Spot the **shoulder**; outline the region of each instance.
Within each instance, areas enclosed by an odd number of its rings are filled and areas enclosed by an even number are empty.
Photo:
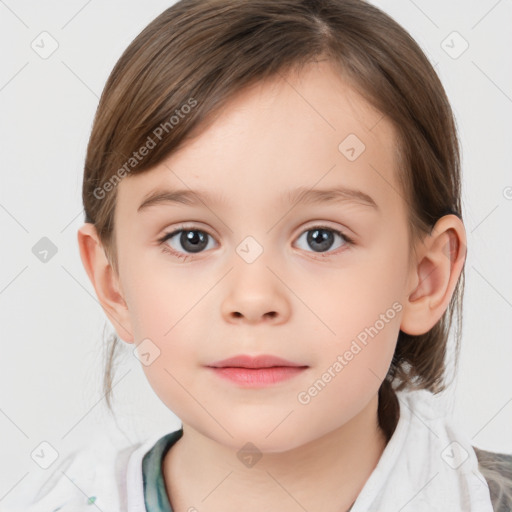
[[[479,470],[485,478],[488,484],[493,508],[495,512],[508,512],[512,510],[512,454],[507,454],[487,451],[473,446],[476,455],[478,460]]]
[[[66,454],[47,469],[35,468],[27,474],[0,504],[0,512],[37,512],[44,511],[75,512],[90,511],[93,504],[103,511],[122,510],[126,470],[127,463],[131,455],[141,444],[123,445],[117,444],[106,438],[97,438]]]
[[[479,471],[486,481],[489,489],[489,493],[494,512],[512,512],[512,454],[508,454],[488,451],[477,448],[468,442],[467,448],[472,448],[476,456]],[[397,393],[401,406],[401,413],[411,417],[411,421],[415,421],[416,416],[421,417],[421,421],[434,425],[436,421],[443,423],[446,418],[446,406],[445,397],[435,395],[426,390],[404,390]]]

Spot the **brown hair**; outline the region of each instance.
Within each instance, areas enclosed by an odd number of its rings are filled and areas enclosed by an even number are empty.
[[[128,171],[134,175],[152,168],[214,119],[214,115],[233,95],[244,87],[294,69],[298,71],[309,62],[320,57],[329,59],[344,77],[366,100],[391,121],[397,132],[397,174],[403,198],[408,203],[410,256],[412,263],[416,244],[425,234],[429,234],[437,220],[450,213],[462,218],[460,194],[461,183],[458,140],[453,114],[443,87],[434,69],[414,39],[389,16],[374,6],[359,0],[181,0],[162,13],[139,34],[121,56],[108,79],[100,100],[87,150],[83,186],[85,221],[94,224],[114,270],[118,270],[114,235],[115,185]],[[426,334],[415,336],[400,331],[392,364],[379,392],[379,424],[389,440],[396,426],[399,412],[396,390],[407,388],[424,388],[436,393],[445,389],[447,343],[454,310],[458,308],[458,327],[455,340],[455,364],[459,353],[464,282],[464,268],[448,307],[439,322]],[[108,352],[104,384],[109,410],[112,385],[111,369],[118,339],[115,333]],[[151,140],[158,143],[139,161],[132,154]]]

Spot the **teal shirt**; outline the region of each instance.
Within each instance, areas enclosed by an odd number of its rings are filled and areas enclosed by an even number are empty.
[[[144,501],[147,512],[173,512],[166,492],[162,469],[162,463],[165,455],[175,442],[181,438],[183,434],[183,426],[178,430],[167,434],[160,438],[144,456],[142,462],[143,485],[144,493]]]

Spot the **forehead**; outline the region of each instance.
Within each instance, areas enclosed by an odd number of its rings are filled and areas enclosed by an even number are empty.
[[[267,199],[275,202],[287,192],[299,187],[307,188],[337,186],[341,185],[362,190],[381,202],[391,199],[389,194],[396,196],[395,159],[396,137],[394,129],[389,120],[371,106],[339,73],[328,61],[308,64],[299,75],[294,72],[257,83],[235,94],[223,107],[216,111],[207,124],[198,127],[192,137],[165,160],[149,171],[123,179],[119,186],[118,195],[119,209],[135,211],[146,196],[159,188],[202,189],[229,200],[238,200],[247,205]]]

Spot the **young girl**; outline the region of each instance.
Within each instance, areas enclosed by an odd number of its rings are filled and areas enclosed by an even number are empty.
[[[169,512],[294,511],[511,511],[512,456],[478,450],[452,422],[433,395],[446,388],[447,344],[455,308],[461,318],[466,240],[461,211],[459,150],[453,115],[443,88],[428,59],[405,30],[375,6],[356,0],[180,0],[146,27],[119,59],[101,97],[87,151],[83,185],[85,223],[78,233],[81,258],[103,308],[121,340],[132,346],[155,393],[182,421],[181,429],[123,450],[99,445],[66,458],[23,511],[81,510]],[[111,368],[117,337],[110,353],[105,381],[109,406]]]

